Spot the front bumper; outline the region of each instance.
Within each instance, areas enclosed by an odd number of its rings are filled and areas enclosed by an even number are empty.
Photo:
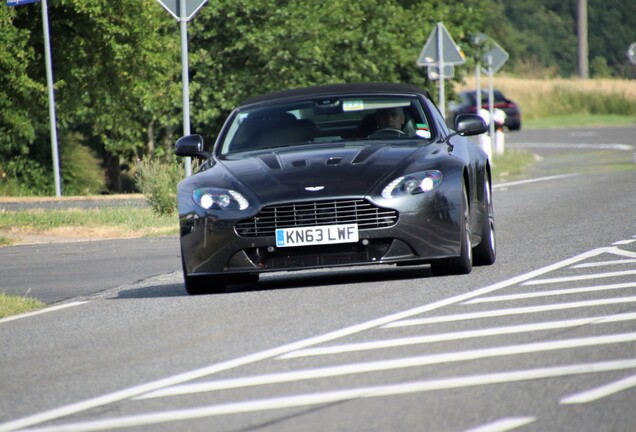
[[[223,219],[214,214],[208,213],[199,214],[193,211],[180,217],[181,233],[181,247],[185,273],[189,275],[213,275],[239,273],[255,273],[357,265],[400,263],[416,263],[458,255],[460,251],[460,203],[450,199],[449,195],[438,191],[430,194],[417,195],[417,200],[405,200],[390,207],[398,213],[397,221],[391,226],[371,228],[359,228],[359,241],[355,243],[278,248],[274,235],[251,237],[242,236],[237,233],[236,224],[246,219]],[[385,203],[375,203],[368,197],[364,199],[380,207],[389,208]]]

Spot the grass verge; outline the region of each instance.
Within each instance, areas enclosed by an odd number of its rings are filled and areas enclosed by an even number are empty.
[[[535,163],[535,155],[529,151],[516,149],[507,149],[503,155],[494,155],[491,166],[492,170],[493,181],[505,181],[519,178],[523,174]]]
[[[546,129],[563,128],[586,127],[609,126],[632,126],[636,125],[636,118],[632,116],[612,115],[572,114],[525,120],[523,127],[530,129]]]
[[[0,247],[7,246],[9,246],[15,243],[16,242],[12,239],[4,236],[0,236]]]
[[[0,231],[10,232],[12,237],[0,236],[0,247],[9,246],[20,243],[20,236],[46,235],[52,237],[103,238],[140,237],[178,235],[178,220],[176,216],[158,216],[149,208],[125,207],[107,207],[103,208],[84,209],[26,210],[9,211],[5,210],[0,211]],[[33,298],[9,295],[0,291],[0,318],[36,310],[45,307],[45,303]]]
[[[8,295],[3,292],[0,292],[0,319],[9,316],[28,312],[40,309],[45,307],[45,303],[33,298]]]
[[[146,237],[151,236],[174,235],[178,234],[178,221],[176,216],[158,216],[149,207],[106,207],[104,208],[78,209],[79,208],[63,209],[4,210],[0,211],[0,230],[18,237],[22,235],[45,235],[56,237],[113,238],[122,237]]]

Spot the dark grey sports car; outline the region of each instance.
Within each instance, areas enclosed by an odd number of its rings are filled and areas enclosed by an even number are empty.
[[[430,264],[435,275],[470,273],[473,265],[491,265],[496,257],[493,207],[491,197],[491,169],[487,155],[465,136],[486,132],[486,125],[480,117],[470,114],[457,115],[454,132],[450,131],[428,93],[414,86],[399,84],[345,84],[289,90],[249,99],[231,113],[211,150],[207,150],[200,135],[181,137],[176,144],[175,154],[205,159],[198,172],[178,184],[181,251],[185,284],[188,293],[197,294],[224,291],[227,283],[257,281],[259,273],[371,264]]]

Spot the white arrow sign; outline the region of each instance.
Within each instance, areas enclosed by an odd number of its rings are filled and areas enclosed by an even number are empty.
[[[207,1],[207,0],[157,0],[175,19],[189,21]],[[185,3],[185,16],[181,18],[181,13],[180,2],[182,1]]]
[[[439,78],[439,102],[438,107],[443,116],[445,113],[444,74],[446,67],[465,63],[464,57],[447,30],[443,23],[439,22],[431,33],[416,62],[416,65],[421,67],[425,66],[429,67],[429,77],[432,79]],[[434,65],[437,69],[437,74],[431,74],[431,69]],[[439,74],[440,70],[443,74]]]
[[[448,31],[442,23],[438,23],[434,30],[430,34],[428,39],[421,52],[416,63],[419,67],[426,66],[437,65],[442,58],[444,64],[451,64],[455,65],[464,64],[465,60],[463,56]]]

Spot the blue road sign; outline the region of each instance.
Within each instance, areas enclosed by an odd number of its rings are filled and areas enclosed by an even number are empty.
[[[40,0],[7,0],[7,6],[16,6],[33,3],[34,3]]]

